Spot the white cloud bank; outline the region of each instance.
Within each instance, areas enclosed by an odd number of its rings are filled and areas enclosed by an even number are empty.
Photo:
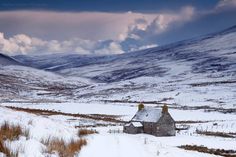
[[[192,20],[195,12],[194,8],[190,6],[187,6],[182,8],[179,12],[175,13],[168,13],[156,15],[156,17],[150,22],[145,18],[140,18],[135,20],[133,24],[129,26],[127,32],[124,34],[119,35],[122,42],[121,42],[126,52],[127,51],[137,50],[148,45],[157,45],[156,40],[158,37],[158,35],[167,31],[172,28],[185,23]]]
[[[117,34],[117,38],[115,38],[108,40],[103,39],[101,40],[87,40],[75,37],[67,40],[44,40],[40,38],[32,37],[28,35],[22,34],[18,34],[7,38],[3,35],[5,34],[0,32],[0,52],[10,55],[27,54],[59,53],[65,53],[92,54],[118,54],[130,51],[133,51],[152,47],[157,46],[155,39],[160,34],[167,31],[174,25],[179,25],[189,21],[193,19],[194,13],[194,8],[190,6],[181,8],[179,12],[173,12],[154,14],[150,14],[132,13],[132,12],[116,14],[112,13],[108,15],[110,13],[100,13],[96,14],[97,17],[92,18],[95,22],[102,17],[106,17],[111,19],[115,17],[117,20],[125,18],[125,19],[120,21],[120,24],[116,23],[106,31],[112,31],[113,26],[117,31],[119,26],[121,33]],[[51,15],[56,22],[57,20],[57,14],[55,13],[50,13],[50,17]],[[75,13],[78,14],[82,14],[87,17],[91,18],[91,16],[86,13]],[[38,13],[37,12],[39,19],[46,15]],[[26,15],[29,16],[26,12],[22,12]],[[67,12],[65,16],[69,16]],[[46,22],[50,20],[47,18]],[[93,28],[97,28],[94,25]],[[58,30],[57,33],[61,33]],[[61,15],[62,13],[57,13]],[[108,21],[110,19],[105,19]],[[66,28],[64,31],[66,32]]]
[[[67,53],[90,54],[116,54],[123,53],[122,49],[121,51],[120,45],[113,41],[106,42],[104,41],[98,41],[96,42],[87,40],[83,40],[78,38],[74,38],[69,40],[62,41],[54,40],[48,40],[48,41],[37,38],[27,36],[27,35],[22,34],[16,35],[7,39],[7,38],[4,37],[4,34],[0,32],[0,51],[9,55],[25,54],[54,53]]]
[[[236,8],[236,0],[223,0],[219,1],[220,2],[216,5],[215,9],[218,11],[220,11],[228,9],[232,9]]]

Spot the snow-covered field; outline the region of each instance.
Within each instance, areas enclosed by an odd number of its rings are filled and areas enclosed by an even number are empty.
[[[130,120],[136,112],[137,110],[137,104],[107,103],[96,102],[84,103],[72,103],[66,102],[64,103],[3,103],[0,105],[5,106],[10,106],[26,108],[39,109],[55,111],[60,111],[58,112],[77,114],[77,113],[82,114],[98,114],[113,115],[117,115],[122,116],[122,119],[126,120]],[[219,120],[217,121],[224,120],[236,120],[236,115],[234,114],[227,114],[216,112],[204,112],[204,110],[187,110],[173,109],[169,109],[169,111],[173,117],[176,121],[191,121],[189,120],[198,121],[212,121]],[[148,106],[152,107],[156,107],[155,104],[148,104]]]
[[[100,134],[91,135],[87,137],[88,143],[77,156],[83,157],[92,156],[115,157],[125,157],[130,156],[141,157],[168,156],[173,157],[183,156],[196,157],[200,156],[204,157],[213,155],[180,149],[178,146],[189,144],[190,145],[201,145],[212,148],[231,150],[236,150],[236,138],[229,138],[200,135],[196,133],[196,129],[207,131],[219,131],[225,133],[235,133],[236,129],[236,114],[225,114],[217,112],[205,112],[202,110],[184,110],[170,109],[170,113],[176,121],[194,121],[197,123],[178,123],[177,126],[188,125],[190,129],[177,132],[177,135],[173,137],[159,137],[143,134],[132,135],[122,133],[122,125],[112,126],[94,127],[91,129],[96,129]],[[59,111],[65,113],[95,114],[118,115],[124,120],[130,120],[137,110],[137,106],[135,105],[119,104],[91,102],[92,103],[57,103],[45,104],[9,103],[1,104],[0,111],[0,115],[5,115],[0,118],[0,123],[7,121],[13,123],[17,123],[26,128],[30,129],[30,139],[21,138],[10,145],[14,148],[21,147],[20,155],[25,157],[40,156],[45,156],[42,151],[46,147],[40,142],[40,140],[49,136],[54,136],[66,139],[76,138],[76,131],[79,129],[74,126],[90,125],[89,120],[77,118],[71,116],[55,115],[37,115],[9,109],[2,106],[13,106],[25,108],[45,109]],[[213,125],[217,122],[217,126]]]
[[[40,141],[49,137],[58,137],[62,138],[66,140],[69,140],[73,138],[76,138],[76,129],[68,124],[68,123],[60,121],[56,121],[47,117],[21,112],[17,112],[3,107],[0,107],[0,113],[1,117],[0,120],[0,124],[3,124],[5,121],[10,123],[11,124],[18,124],[23,128],[25,129],[29,129],[30,135],[29,139],[25,138],[26,137],[21,137],[17,140],[12,142],[7,142],[7,144],[10,148],[12,150],[19,150],[19,157],[44,157],[43,151],[45,147]]]

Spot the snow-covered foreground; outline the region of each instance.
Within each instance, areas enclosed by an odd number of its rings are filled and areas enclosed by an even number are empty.
[[[171,146],[166,146],[164,145],[160,142],[145,143],[145,138],[141,136],[143,135],[138,136],[126,135],[125,134],[113,135],[108,134],[106,135],[96,135],[90,138],[90,143],[87,147],[83,149],[81,153],[80,152],[81,157],[88,157],[86,156],[95,157],[101,156],[106,157],[125,157],[129,156],[142,157],[154,157],[158,156],[162,157],[163,156],[167,157],[180,156],[192,156],[196,157],[200,156],[205,157],[203,156],[208,156],[210,155],[200,153],[192,152],[187,152]]]
[[[5,121],[10,123],[11,124],[19,124],[22,128],[27,129],[29,129],[30,135],[29,139],[26,138],[22,136],[19,140],[8,143],[9,147],[13,150],[20,150],[19,155],[19,157],[44,157],[43,151],[46,147],[40,142],[42,139],[46,139],[49,137],[57,137],[62,138],[67,141],[68,140],[77,138],[76,134],[77,129],[76,129],[65,122],[53,120],[47,117],[21,112],[14,111],[0,106],[0,124],[3,124]]]
[[[236,140],[226,141],[228,142],[218,139],[211,141],[209,139],[202,137],[190,137],[184,136],[170,137],[166,137],[160,138],[142,134],[138,135],[118,134],[104,134],[102,135],[95,135],[89,138],[89,142],[88,146],[83,149],[81,153],[80,152],[81,157],[88,157],[86,156],[95,157],[99,156],[108,157],[125,157],[129,156],[142,157],[154,157],[158,156],[163,157],[178,157],[182,156],[191,157],[201,157],[214,156],[214,155],[182,150],[176,147],[183,144],[192,144],[205,145],[211,148],[225,148],[236,149],[235,144]]]
[[[100,134],[91,135],[87,136],[88,144],[84,146],[78,156],[83,157],[112,157],[125,157],[129,156],[142,157],[151,157],[158,156],[173,157],[184,156],[188,157],[197,156],[195,157],[215,156],[210,154],[188,151],[178,148],[178,146],[189,144],[190,145],[201,145],[212,148],[231,150],[236,150],[236,138],[228,138],[200,135],[196,133],[196,129],[211,131],[218,131],[226,133],[230,132],[235,134],[236,126],[236,115],[232,114],[224,114],[216,112],[204,112],[200,110],[178,110],[170,109],[170,113],[176,121],[203,121],[198,123],[181,124],[181,123],[176,126],[184,125],[188,125],[190,129],[177,132],[177,136],[171,137],[157,137],[144,134],[132,135],[122,133],[122,126],[114,126],[94,127],[91,129],[96,129]],[[41,140],[50,136],[55,137],[62,138],[66,140],[74,139],[78,138],[77,133],[78,129],[74,126],[78,126],[90,124],[90,120],[60,115],[37,115],[9,109],[0,106],[0,115],[5,115],[0,117],[0,121],[1,125],[5,121],[16,124],[20,124],[22,127],[30,130],[30,138],[21,137],[18,141],[15,141],[10,144],[11,148],[16,149],[20,148],[20,157],[38,157],[45,156],[44,150],[46,146],[41,143]],[[84,103],[40,104],[31,104],[9,103],[7,104],[1,104],[7,106],[15,106],[27,108],[47,109],[70,113],[97,114],[120,115],[125,120],[129,120],[137,110],[136,106],[125,105],[93,103],[88,104]],[[219,125],[214,126],[214,122]]]

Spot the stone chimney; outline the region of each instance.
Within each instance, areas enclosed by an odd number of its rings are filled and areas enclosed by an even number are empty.
[[[138,111],[142,110],[143,108],[144,110],[144,104],[142,103],[141,102],[138,106]]]
[[[164,106],[162,108],[162,112],[163,114],[168,113],[168,107],[165,103]]]

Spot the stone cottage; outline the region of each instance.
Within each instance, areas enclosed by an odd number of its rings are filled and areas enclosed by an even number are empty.
[[[144,105],[142,103],[141,106],[139,104],[139,109],[132,119],[131,120],[131,121],[124,125],[124,131],[125,133],[134,134],[143,133],[150,134],[156,136],[175,136],[175,122],[168,111],[168,109],[167,105],[163,105],[162,109],[163,110],[150,107],[144,107]]]

